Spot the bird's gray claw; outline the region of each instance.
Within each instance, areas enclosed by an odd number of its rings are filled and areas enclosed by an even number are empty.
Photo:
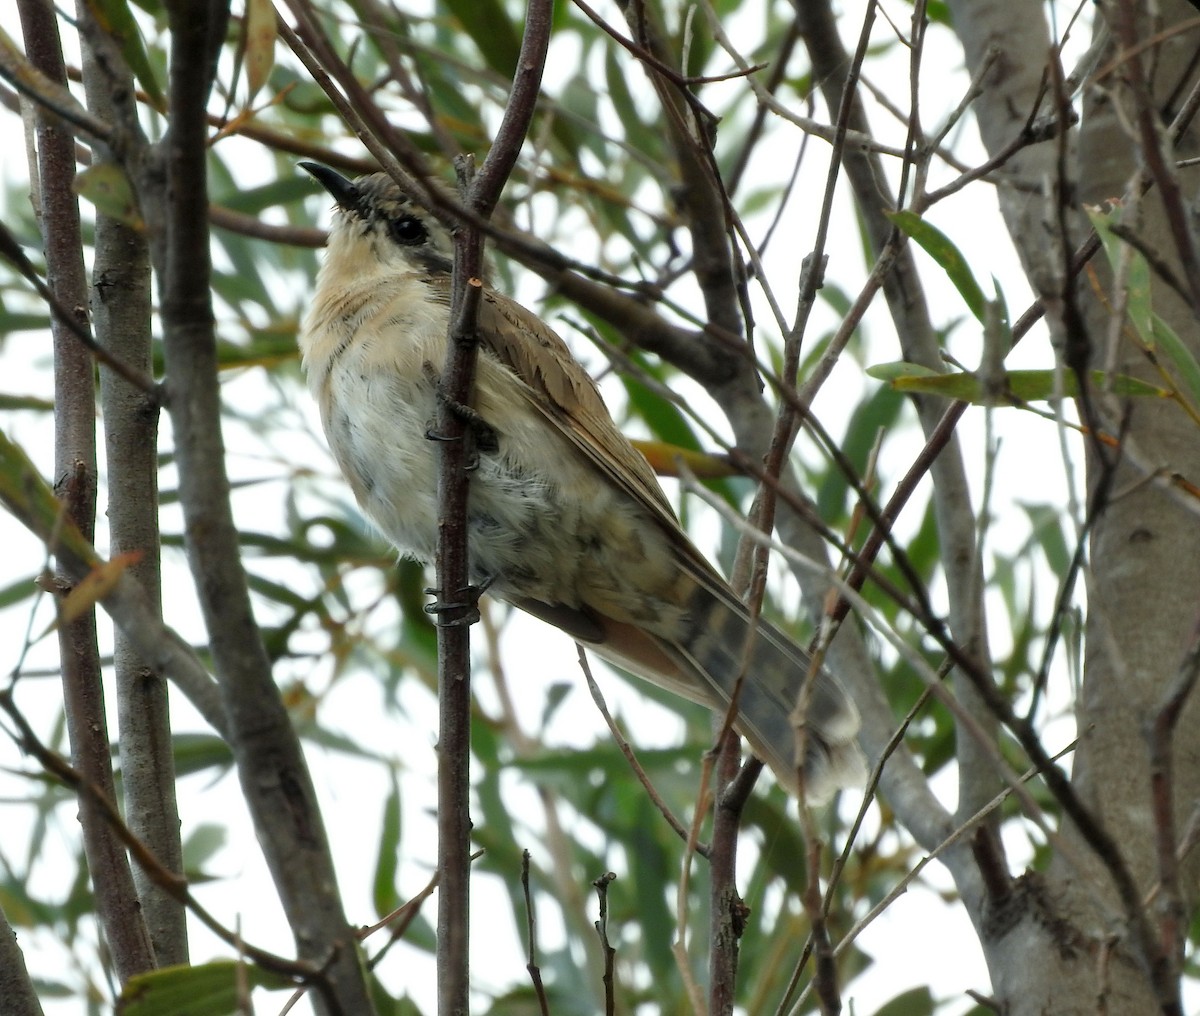
[[[425,589],[424,593],[437,597],[435,601],[424,606],[424,611],[436,618],[436,623],[441,627],[459,627],[473,624],[480,620],[480,616],[477,603],[480,596],[492,582],[490,578],[481,585],[472,584],[455,592],[453,597],[443,599],[441,590],[431,587]]]

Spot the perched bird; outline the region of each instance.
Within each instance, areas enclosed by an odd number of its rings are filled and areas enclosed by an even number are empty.
[[[854,741],[859,722],[857,710],[835,678],[819,670],[799,721],[792,715],[810,670],[810,655],[767,621],[757,620],[747,658],[751,624],[747,608],[686,537],[648,463],[617,429],[594,383],[557,334],[534,314],[490,288],[484,288],[478,318],[480,344],[471,404],[477,459],[469,480],[468,551],[473,578],[493,594],[565,631],[581,644],[631,672],[722,713],[737,694],[735,726],[783,784],[796,792],[802,772],[807,800],[818,801],[864,777],[863,759]],[[438,372],[446,357],[453,245],[448,230],[381,173],[350,181],[325,166],[302,162],[336,202],[328,247],[299,340],[305,369],[334,456],[364,511],[399,551],[425,562],[435,555],[437,534],[436,451],[427,434],[437,413]]]

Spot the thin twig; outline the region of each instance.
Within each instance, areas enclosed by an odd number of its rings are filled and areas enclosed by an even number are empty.
[[[614,873],[610,872],[595,879],[592,884],[596,888],[599,904],[599,917],[595,924],[595,928],[600,940],[604,957],[604,969],[603,980],[605,999],[605,1016],[615,1016],[615,961],[616,951],[611,944],[608,935],[608,887],[617,877]]]
[[[528,849],[522,851],[521,882],[526,912],[527,954],[527,967],[542,1016],[549,1016],[549,1005],[537,959],[536,948],[536,919],[530,885],[530,853]]]
[[[654,786],[629,742],[611,714],[601,691],[593,676],[583,646],[577,645],[578,659],[592,698],[618,747],[646,792],[649,799],[681,840],[688,842],[689,831],[676,816]],[[709,850],[708,844],[699,843],[694,846],[695,852],[707,858]]]
[[[895,886],[842,936],[834,950],[835,957],[846,952],[863,931],[904,894],[924,869],[975,830],[990,816],[994,814],[1014,791],[1006,787],[984,806],[957,827],[928,852],[899,880]],[[789,1011],[794,1016],[800,1016],[812,987],[811,982],[800,994]],[[1035,766],[1020,776],[1021,783],[1026,783],[1038,774],[1039,770]],[[1052,757],[1054,762],[1073,749],[1072,745]]]
[[[438,647],[439,727],[438,808],[440,891],[439,895],[437,969],[439,1014],[451,1016],[469,1011],[469,846],[470,842],[469,779],[471,703],[469,623],[478,615],[470,585],[467,531],[468,462],[467,421],[452,407],[470,405],[477,348],[477,318],[484,273],[483,234],[469,223],[455,233],[448,341],[437,422],[439,528],[436,559],[439,598],[455,597],[460,607],[439,606]],[[472,178],[465,160],[458,165],[465,206],[486,222],[517,159],[533,115],[548,50],[553,6],[551,0],[530,0],[512,91],[494,143],[480,171]]]
[[[1169,967],[1164,973],[1164,983],[1177,983],[1183,960],[1187,934],[1187,916],[1180,887],[1175,812],[1175,794],[1173,745],[1175,730],[1183,710],[1200,679],[1200,620],[1193,628],[1192,640],[1181,662],[1178,673],[1168,687],[1154,716],[1149,731],[1150,799],[1154,817],[1154,834],[1159,872],[1160,902],[1158,908],[1158,926],[1164,961]]]

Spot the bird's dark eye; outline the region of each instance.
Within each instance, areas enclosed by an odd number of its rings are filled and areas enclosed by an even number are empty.
[[[428,237],[428,231],[420,219],[411,215],[401,215],[389,220],[388,228],[390,237],[397,243],[406,246],[414,246],[423,243]]]

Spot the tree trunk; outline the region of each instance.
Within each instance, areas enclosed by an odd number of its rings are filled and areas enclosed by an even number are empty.
[[[1089,454],[1090,567],[1085,570],[1088,610],[1084,681],[1077,703],[1079,741],[1073,764],[1073,788],[1118,848],[1105,859],[1074,824],[1066,823],[1047,876],[1026,876],[1010,897],[990,906],[983,941],[997,998],[1006,1014],[1145,1013],[1177,1010],[1165,977],[1156,993],[1146,949],[1139,946],[1113,878],[1113,868],[1123,864],[1146,908],[1152,940],[1163,946],[1164,969],[1172,970],[1171,895],[1160,887],[1159,833],[1176,843],[1197,801],[1200,740],[1194,697],[1185,707],[1174,742],[1173,835],[1156,798],[1152,791],[1149,730],[1186,654],[1200,607],[1200,527],[1195,504],[1150,474],[1200,477],[1200,450],[1196,423],[1173,401],[1153,399],[1118,400],[1095,389],[1089,398],[1097,421],[1109,435],[1123,434],[1122,450],[1102,448]],[[1139,168],[1148,163],[1135,84],[1142,75],[1148,86],[1141,109],[1153,109],[1167,166],[1194,153],[1194,131],[1173,147],[1166,131],[1195,81],[1195,31],[1176,36],[1169,27],[1194,19],[1196,11],[1183,2],[1163,2],[1161,25],[1142,17],[1133,30],[1142,41],[1160,32],[1165,43],[1141,50],[1139,63],[1117,57],[1132,35],[1118,3],[1102,6],[1096,25],[1111,26],[1114,35],[1097,63],[1102,77],[1086,85],[1075,209],[1123,197]],[[1122,292],[1099,253],[1072,286],[1044,258],[1046,229],[1029,229],[1030,211],[1001,202],[1036,289],[1048,298],[1048,322],[1065,361],[1164,382],[1125,322],[1114,314]],[[1142,200],[1133,228],[1188,286],[1170,221],[1173,209],[1188,209],[1196,191],[1196,169],[1175,174],[1182,197],[1174,202],[1160,175]],[[1193,307],[1156,277],[1151,301],[1195,356],[1200,352],[1200,336]],[[978,62],[997,35],[980,32],[978,12],[956,11],[975,31],[962,34],[970,60]],[[1188,860],[1179,875],[1181,904],[1189,910],[1195,898],[1196,864]],[[1001,149],[1006,131],[983,123],[980,131],[993,154]],[[981,104],[980,117],[1004,100],[993,93]],[[1048,176],[1070,201],[1072,181]],[[1054,221],[1047,204],[1041,221]]]

